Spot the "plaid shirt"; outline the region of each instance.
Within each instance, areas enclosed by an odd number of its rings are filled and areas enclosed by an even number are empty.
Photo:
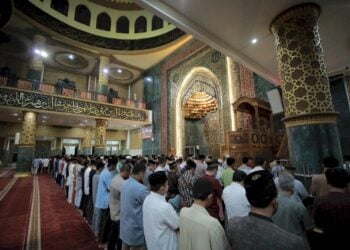
[[[183,201],[184,205],[184,206],[189,207],[192,205],[193,201],[192,189],[194,182],[198,179],[190,172],[192,171],[188,170],[182,175],[180,177],[178,181],[178,185],[179,191]]]

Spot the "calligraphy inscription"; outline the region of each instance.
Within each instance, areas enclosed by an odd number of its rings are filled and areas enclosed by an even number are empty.
[[[99,117],[111,118],[136,121],[145,121],[147,118],[146,112],[142,110],[133,109],[91,102],[66,98],[61,97],[23,91],[15,89],[4,88],[0,87],[0,105],[33,109],[60,112],[65,113],[78,114]]]

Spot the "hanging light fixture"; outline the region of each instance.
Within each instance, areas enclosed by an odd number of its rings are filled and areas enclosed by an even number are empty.
[[[185,118],[190,119],[200,119],[204,117],[210,112],[215,112],[218,108],[218,104],[216,99],[207,93],[205,92],[195,92],[187,101],[184,106],[183,110],[185,115]]]

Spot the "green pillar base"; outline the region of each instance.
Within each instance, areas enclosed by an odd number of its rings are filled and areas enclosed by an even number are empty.
[[[313,124],[291,127],[287,127],[287,132],[289,152],[291,163],[296,169],[296,174],[309,175],[321,173],[323,171],[322,166],[323,159],[326,157],[332,156],[338,159],[341,164],[342,160],[342,156],[338,130],[335,123],[327,123],[323,124]]]
[[[106,154],[106,152],[105,147],[95,147],[94,150],[94,155],[102,156]]]
[[[19,172],[30,172],[31,170],[32,162],[35,156],[35,147],[28,147],[18,146],[18,154],[17,158],[16,171]]]
[[[92,153],[92,152],[91,148],[82,148],[82,154],[87,155],[91,155]]]

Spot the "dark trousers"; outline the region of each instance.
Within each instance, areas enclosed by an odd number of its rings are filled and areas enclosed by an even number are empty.
[[[108,245],[108,250],[114,250],[115,248],[115,246],[117,246],[117,250],[121,250],[122,248],[122,241],[119,237],[120,229],[120,222],[119,220],[117,221],[111,221],[111,229],[109,234]]]
[[[111,223],[110,215],[109,210],[109,208],[105,209],[102,209],[101,220],[100,226],[99,235],[98,235],[100,243],[106,243],[108,240]]]

